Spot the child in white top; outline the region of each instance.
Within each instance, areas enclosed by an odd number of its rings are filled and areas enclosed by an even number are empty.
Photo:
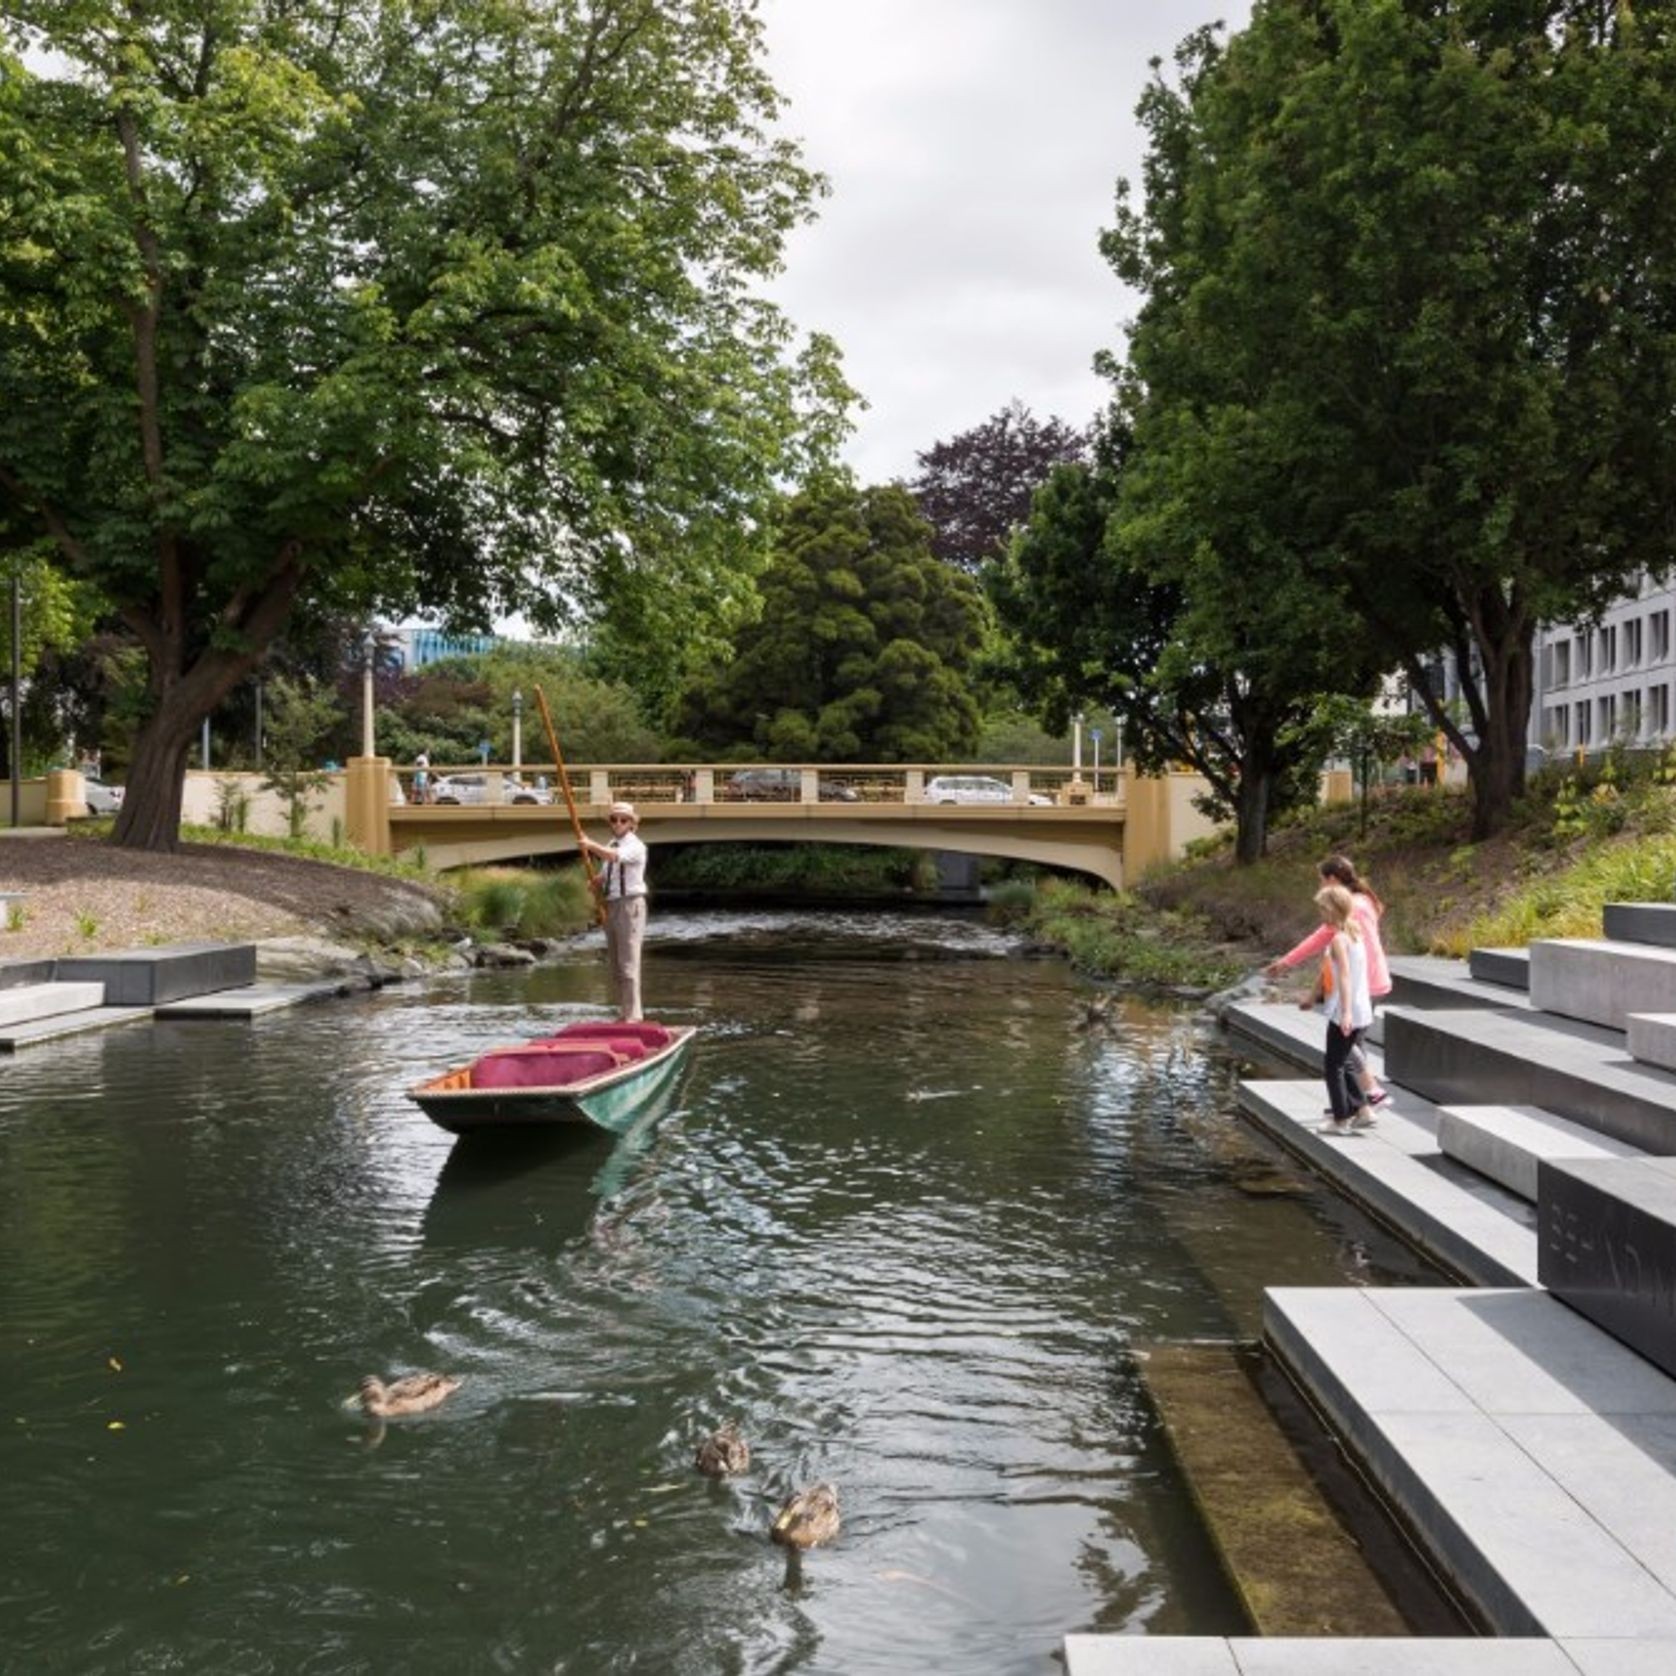
[[[1326,954],[1327,992],[1325,1002],[1327,1029],[1324,1056],[1325,1081],[1332,1114],[1322,1132],[1341,1135],[1372,1126],[1376,1120],[1351,1069],[1352,1057],[1373,1017],[1368,982],[1368,956],[1360,926],[1356,923],[1352,894],[1336,883],[1320,890],[1314,900],[1333,933]]]

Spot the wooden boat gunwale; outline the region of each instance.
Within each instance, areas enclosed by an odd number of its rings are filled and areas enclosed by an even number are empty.
[[[453,1067],[409,1087],[405,1092],[435,1122],[445,1129],[455,1129],[448,1117],[475,1124],[475,1108],[496,1109],[524,1115],[499,1119],[511,1126],[519,1122],[590,1122],[603,1129],[611,1126],[586,1108],[586,1100],[646,1077],[682,1054],[697,1034],[697,1026],[670,1026],[671,1041],[643,1056],[576,1082],[503,1088],[472,1088],[469,1079],[474,1064],[489,1053],[532,1045],[526,1041],[486,1049],[467,1064]],[[493,1126],[497,1120],[488,1116],[482,1126]]]

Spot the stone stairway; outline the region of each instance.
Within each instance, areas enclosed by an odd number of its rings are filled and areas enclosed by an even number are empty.
[[[1320,1082],[1246,1081],[1239,1091],[1244,1112],[1455,1273],[1497,1290],[1272,1290],[1266,1295],[1265,1341],[1441,1571],[1506,1642],[1313,1641],[1067,1638],[1070,1676],[1117,1676],[1146,1669],[1225,1673],[1307,1669],[1412,1672],[1460,1669],[1642,1674],[1676,1667],[1676,903],[1610,906],[1603,937],[1475,951],[1469,963],[1393,960],[1396,991],[1385,1018],[1382,1068],[1395,1108],[1373,1131],[1348,1138],[1322,1134]],[[1231,1007],[1228,1030],[1264,1055],[1319,1073],[1321,1019],[1267,1003]]]

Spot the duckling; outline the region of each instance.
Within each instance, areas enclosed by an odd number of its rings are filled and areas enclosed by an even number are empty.
[[[770,1530],[772,1540],[788,1547],[803,1550],[830,1543],[839,1535],[840,1517],[837,1490],[831,1483],[821,1483],[794,1494],[781,1506]]]
[[[736,1423],[730,1422],[700,1441],[693,1462],[699,1471],[707,1476],[720,1478],[746,1471],[750,1464],[750,1450],[747,1441],[741,1436]]]
[[[403,1417],[422,1413],[438,1406],[460,1386],[461,1380],[453,1376],[426,1372],[404,1376],[387,1384],[376,1376],[366,1376],[360,1382],[358,1401],[365,1413],[379,1419]]]

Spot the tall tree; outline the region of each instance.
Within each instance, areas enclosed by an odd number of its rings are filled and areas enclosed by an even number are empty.
[[[1179,87],[1157,81],[1142,108],[1152,139],[1145,209],[1124,208],[1107,248],[1122,276],[1148,293],[1130,355],[1153,411],[1178,418],[1167,445],[1209,464],[1208,440],[1242,429],[1286,466],[1260,516],[1267,536],[1310,558],[1319,586],[1375,630],[1469,763],[1479,836],[1500,825],[1523,781],[1534,629],[1541,620],[1588,617],[1644,570],[1668,566],[1676,534],[1676,6],[1571,0],[1264,0],[1223,52],[1205,32],[1183,46]],[[1463,678],[1464,718],[1441,706],[1421,667],[1440,646],[1453,652]],[[1189,461],[1181,475],[1214,493],[1213,479]]]
[[[739,634],[735,658],[724,670],[690,688],[682,702],[679,726],[708,749],[724,750],[744,744],[779,760],[875,761],[937,761],[960,757],[975,742],[982,719],[969,676],[988,627],[984,598],[975,581],[931,556],[930,531],[900,484],[862,489],[840,476],[806,490],[787,506],[772,561],[761,580],[762,616]]]
[[[909,485],[933,531],[933,550],[939,558],[972,574],[1003,556],[1010,538],[1030,514],[1031,498],[1057,463],[1086,459],[1089,448],[1084,434],[1054,416],[1041,422],[1017,398],[981,424],[916,455],[920,471]]]
[[[658,594],[668,636],[759,564],[763,512],[780,476],[830,440],[847,397],[827,343],[796,353],[787,324],[758,289],[821,187],[769,128],[780,102],[761,65],[761,27],[750,0],[356,0],[304,6],[261,0],[13,0],[0,24],[0,528],[0,547],[45,533],[74,573],[98,581],[147,652],[150,710],[135,741],[118,840],[163,849],[176,843],[182,771],[197,722],[256,665],[295,607],[404,613],[423,603],[467,622],[518,609],[544,621],[599,607],[615,586]]]

